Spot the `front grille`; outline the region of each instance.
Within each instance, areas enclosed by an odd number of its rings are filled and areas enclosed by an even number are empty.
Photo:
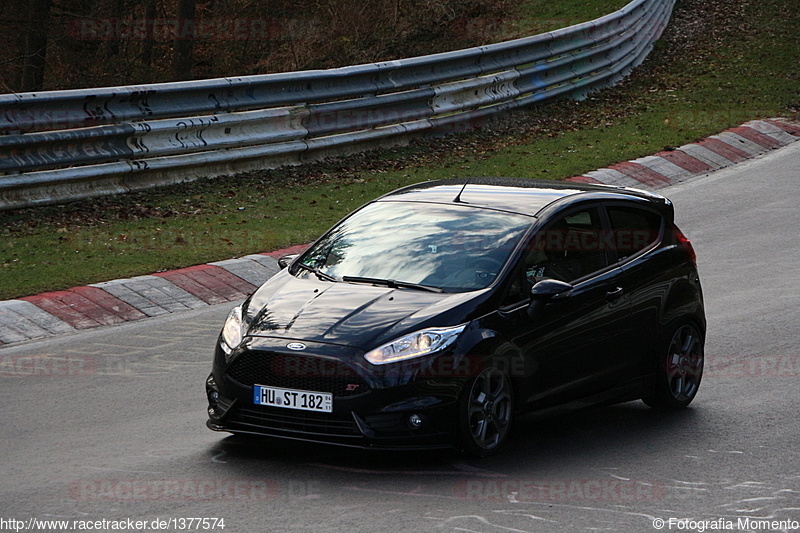
[[[228,376],[243,386],[263,385],[300,390],[331,393],[336,397],[352,396],[369,392],[369,386],[352,368],[339,361],[308,355],[283,354],[271,352],[250,351],[243,353],[235,359],[227,371]]]
[[[337,417],[331,414],[300,411],[288,411],[267,407],[255,406],[251,408],[238,408],[231,416],[229,421],[270,429],[333,436],[362,436],[352,417]]]

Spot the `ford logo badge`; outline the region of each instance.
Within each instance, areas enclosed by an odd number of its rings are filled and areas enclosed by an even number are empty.
[[[291,342],[286,345],[289,349],[298,351],[306,349],[306,345],[304,343],[298,342]]]

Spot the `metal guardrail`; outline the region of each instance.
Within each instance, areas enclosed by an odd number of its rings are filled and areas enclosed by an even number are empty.
[[[54,203],[254,169],[271,168],[401,140],[422,132],[445,132],[468,129],[489,116],[559,96],[580,98],[592,91],[616,83],[644,60],[669,20],[675,0],[634,0],[623,8],[602,18],[556,31],[496,44],[408,59],[333,69],[149,85],[0,95],[0,174],[0,209]]]

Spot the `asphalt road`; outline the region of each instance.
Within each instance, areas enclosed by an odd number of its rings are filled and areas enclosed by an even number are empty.
[[[520,532],[583,531],[654,532],[653,520],[665,519],[664,531],[699,530],[704,524],[669,523],[669,519],[716,520],[717,526],[741,530],[739,519],[800,520],[800,288],[800,247],[797,243],[800,211],[800,142],[764,157],[664,191],[676,204],[679,224],[697,248],[709,319],[706,375],[693,407],[676,413],[656,413],[637,402],[547,419],[532,417],[520,421],[510,444],[498,457],[470,461],[452,453],[371,453],[292,443],[242,441],[206,430],[203,380],[208,373],[214,340],[230,304],[0,349],[0,392],[3,428],[0,467],[0,529],[31,525],[26,520],[140,520],[152,528],[154,519],[223,518],[225,526],[205,531],[435,531]],[[750,524],[750,531],[791,530],[800,524]],[[185,522],[181,525],[201,530],[214,524]]]

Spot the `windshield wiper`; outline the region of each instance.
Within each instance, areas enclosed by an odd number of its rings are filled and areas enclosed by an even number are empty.
[[[319,270],[319,269],[303,263],[298,263],[298,267],[313,273],[321,280],[336,282],[336,278],[325,273]]]
[[[390,288],[407,288],[439,293],[443,292],[441,288],[424,285],[408,282],[386,279],[351,276],[343,276],[342,280],[346,282],[366,283],[370,283],[386,285]]]

